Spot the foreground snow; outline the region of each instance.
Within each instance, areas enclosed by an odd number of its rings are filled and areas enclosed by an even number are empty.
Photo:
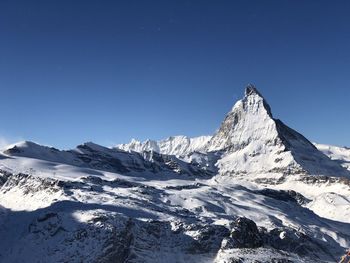
[[[64,174],[50,176],[44,173],[46,164],[48,172],[52,163],[40,161],[41,174],[10,176],[1,189],[2,222],[0,232],[2,243],[0,247],[2,262],[20,262],[24,257],[30,262],[40,262],[39,258],[45,258],[44,262],[95,262],[99,257],[102,263],[113,254],[123,255],[129,250],[127,257],[135,258],[129,262],[164,262],[164,258],[171,262],[224,262],[229,258],[241,258],[263,260],[274,258],[296,259],[299,252],[297,248],[287,248],[283,244],[284,234],[301,242],[308,252],[302,261],[319,261],[334,262],[344,249],[350,246],[350,229],[348,223],[337,222],[318,216],[305,207],[303,198],[297,199],[292,193],[275,191],[266,193],[261,186],[242,181],[184,178],[164,180],[161,176],[152,180],[139,177],[125,179],[125,176],[104,172],[97,177],[89,175],[68,179],[70,174],[76,174],[77,167],[66,166]],[[240,217],[246,217],[265,229],[258,232],[262,237],[265,232],[265,246],[247,243],[247,252],[234,245],[225,247],[234,221]],[[119,247],[130,238],[130,247],[126,249]],[[36,167],[35,161],[31,160],[31,166]]]

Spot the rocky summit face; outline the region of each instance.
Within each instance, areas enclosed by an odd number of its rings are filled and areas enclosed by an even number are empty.
[[[262,144],[266,143],[276,145],[279,143],[278,138],[278,134],[274,120],[273,120],[271,111],[269,106],[265,100],[255,88],[249,85],[246,89],[244,98],[236,103],[227,115],[217,133],[213,136],[208,145],[208,150],[211,151],[221,150],[228,151],[238,151],[251,143]]]
[[[312,143],[300,134],[273,117],[271,108],[259,91],[252,85],[248,85],[242,99],[233,106],[214,135],[191,138],[184,136],[173,136],[160,141],[149,140],[142,142],[135,140],[128,144],[122,144],[109,148],[92,143],[86,143],[66,151],[29,142],[22,142],[8,147],[0,155],[0,262],[168,262],[214,262],[218,263],[235,262],[337,262],[350,246],[350,149]]]

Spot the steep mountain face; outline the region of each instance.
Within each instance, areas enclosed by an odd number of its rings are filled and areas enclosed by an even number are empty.
[[[243,148],[251,142],[263,143],[267,143],[275,145],[278,142],[275,142],[278,136],[275,123],[272,118],[271,109],[259,92],[252,86],[248,86],[246,89],[244,98],[236,103],[227,115],[219,129],[209,142],[208,150],[211,151],[223,150],[227,151],[239,149]]]
[[[340,165],[332,161],[318,150],[315,146],[299,133],[288,127],[281,121],[273,118],[270,106],[259,92],[252,86],[247,86],[244,98],[236,103],[232,109],[227,115],[220,128],[208,143],[208,151],[225,151],[224,157],[219,162],[220,171],[224,174],[257,173],[266,173],[283,172],[291,174],[300,174],[305,173],[309,174],[339,176],[346,176],[349,174]]]
[[[71,150],[65,151],[28,142],[22,142],[8,147],[0,156],[0,262],[140,262],[217,262],[272,262],[336,262],[350,245],[350,176],[346,168],[350,159],[346,149],[320,145],[316,147],[303,136],[273,117],[270,106],[256,88],[251,85],[246,88],[244,98],[236,103],[214,135],[191,138],[184,136],[174,136],[161,141],[132,142],[108,148],[92,143],[85,143]]]

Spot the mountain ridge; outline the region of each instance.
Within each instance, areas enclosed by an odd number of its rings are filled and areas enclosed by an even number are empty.
[[[234,170],[245,172],[254,165],[241,163],[241,160],[244,160],[246,155],[250,156],[249,161],[268,164],[265,169],[260,171],[256,169],[250,171],[255,173],[260,172],[269,172],[275,169],[292,169],[296,173],[307,173],[312,174],[349,176],[349,172],[318,150],[313,144],[302,135],[284,124],[281,120],[273,118],[271,108],[265,99],[258,90],[251,84],[246,88],[244,98],[235,103],[231,110],[226,116],[219,129],[213,136],[197,137],[192,140],[202,140],[201,144],[192,146],[192,152],[191,150],[191,138],[181,136],[177,137],[172,137],[159,141],[146,141],[143,143],[136,141],[127,144],[117,145],[116,148],[134,151],[145,151],[150,150],[159,151],[166,154],[173,154],[171,150],[165,150],[166,146],[164,142],[170,141],[174,138],[181,138],[176,146],[180,150],[175,153],[179,156],[185,156],[197,151],[203,153],[219,151],[226,152],[227,158],[229,158],[229,164],[236,163],[235,167],[229,167],[223,162],[221,166],[224,173]],[[238,160],[234,160],[234,155],[238,155]],[[159,150],[160,144],[164,150]],[[186,150],[180,151],[184,146]],[[181,142],[182,138],[186,143]],[[285,164],[280,162],[285,160]],[[262,154],[266,156],[263,159]]]

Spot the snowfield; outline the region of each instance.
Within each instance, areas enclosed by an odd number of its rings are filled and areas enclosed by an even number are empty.
[[[305,137],[273,118],[270,107],[260,93],[252,86],[247,86],[244,98],[236,103],[214,135],[195,138],[176,136],[160,141],[135,141],[109,148],[91,143],[85,143],[72,150],[64,151],[30,142],[21,142],[7,147],[0,156],[0,262],[213,262],[337,262],[350,246],[350,149],[310,143]]]

